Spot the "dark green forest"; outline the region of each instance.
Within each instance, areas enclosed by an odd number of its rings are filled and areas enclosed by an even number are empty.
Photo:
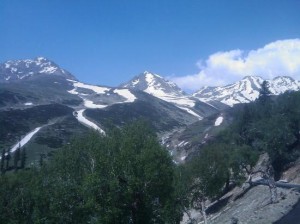
[[[84,136],[76,138],[71,143],[56,151],[52,158],[48,161],[41,160],[39,166],[22,169],[19,162],[18,168],[6,172],[5,168],[6,156],[2,155],[1,166],[2,174],[0,178],[0,223],[179,223],[185,210],[192,207],[199,210],[203,210],[207,199],[215,200],[230,189],[230,185],[239,185],[245,180],[247,170],[255,165],[260,154],[267,152],[270,157],[272,165],[275,171],[275,178],[280,178],[281,173],[291,165],[299,157],[300,96],[300,92],[288,92],[279,96],[271,96],[266,89],[261,92],[261,96],[253,103],[235,106],[227,112],[233,119],[232,123],[218,134],[211,142],[200,148],[198,153],[182,165],[176,165],[167,151],[159,143],[155,133],[142,121],[127,125],[120,129],[112,129],[104,136],[92,132]]]

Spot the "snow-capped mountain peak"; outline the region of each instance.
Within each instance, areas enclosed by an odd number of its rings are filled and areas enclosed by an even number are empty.
[[[67,71],[61,68],[56,64],[50,60],[44,57],[38,57],[33,59],[17,60],[13,60],[7,61],[3,63],[0,63],[0,82],[6,82],[18,80],[30,77],[37,75],[41,75],[43,74],[50,75],[50,74],[63,76],[63,77],[76,80],[74,79],[76,78]]]
[[[258,98],[261,87],[262,81],[268,81],[269,89],[272,94],[277,95],[289,90],[296,91],[300,89],[300,82],[295,80],[290,77],[284,76],[280,76],[275,78],[271,80],[265,80],[258,76],[246,76],[241,80],[232,84],[224,86],[218,87],[204,87],[199,90],[193,94],[193,96],[205,102],[221,102],[230,106],[240,103],[248,103]]]
[[[193,94],[193,96],[205,102],[211,102],[218,101],[231,106],[238,103],[246,103],[255,100],[259,95],[259,90],[263,80],[261,77],[255,76],[245,76],[242,80],[232,84],[221,87],[205,87],[200,89],[200,90]]]
[[[165,79],[159,75],[151,72],[146,71],[135,77],[127,83],[122,85],[123,86],[121,87],[134,89],[141,90],[150,94],[158,97],[167,96],[184,96],[185,94],[176,84]]]
[[[286,76],[278,76],[279,77],[275,77],[273,80],[269,80],[269,89],[271,93],[277,95],[285,92],[286,91],[298,91],[300,88],[300,82],[293,79],[293,78]]]
[[[179,108],[187,112],[200,119],[201,119],[203,114],[204,108],[210,108],[213,106],[205,104],[192,96],[189,95],[184,92],[174,83],[165,79],[162,76],[146,71],[135,77],[127,83],[122,85],[123,88],[127,88],[131,89],[140,90],[175,105]],[[203,109],[198,109],[201,107]]]

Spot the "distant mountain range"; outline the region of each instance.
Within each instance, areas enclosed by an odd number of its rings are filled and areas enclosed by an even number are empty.
[[[181,148],[190,147],[195,135],[205,139],[209,138],[215,130],[222,128],[215,125],[216,119],[222,120],[224,124],[228,124],[224,111],[235,104],[251,102],[258,97],[263,79],[256,76],[247,76],[242,80],[227,86],[217,87],[204,87],[193,94],[188,94],[183,91],[175,84],[154,73],[144,72],[118,87],[111,87],[88,84],[80,82],[72,74],[46,58],[40,57],[33,59],[9,61],[0,64],[0,147],[6,148],[15,145],[20,137],[25,135],[31,131],[38,130],[28,144],[33,150],[32,159],[36,160],[41,152],[45,154],[50,153],[52,149],[68,142],[73,135],[85,133],[88,127],[104,133],[113,125],[118,127],[138,119],[148,120],[166,147],[172,152],[176,149],[178,153],[177,159],[181,161],[186,157]],[[282,76],[268,81],[272,93],[277,95],[286,91],[300,90],[300,82],[286,76]],[[172,135],[179,130],[188,130],[178,134]],[[197,144],[205,141],[199,140]]]
[[[24,137],[31,140],[26,142],[26,146],[30,149],[30,162],[38,161],[41,153],[45,156],[51,154],[52,150],[69,142],[72,136],[81,135],[90,128],[105,134],[112,126],[118,127],[138,119],[147,120],[156,132],[160,135],[178,128],[182,128],[197,121],[205,116],[219,112],[217,109],[192,97],[185,95],[174,83],[173,95],[169,91],[170,100],[150,94],[137,88],[123,86],[115,87],[99,86],[80,82],[70,73],[48,59],[42,57],[34,59],[10,61],[0,64],[0,148],[9,149],[18,144],[18,140]],[[161,78],[160,83],[166,87],[171,84]],[[156,79],[158,76],[153,76],[148,73],[144,73],[145,78],[150,76]],[[176,99],[181,100],[178,105]],[[151,87],[155,88],[156,82]]]
[[[232,106],[239,103],[247,103],[256,99],[259,95],[259,90],[264,79],[258,76],[246,76],[240,81],[224,86],[210,87],[206,86],[201,88],[193,94],[189,95],[182,90],[174,83],[165,79],[161,76],[157,74],[145,71],[128,82],[120,85],[120,88],[125,88],[135,90],[139,90],[176,105],[186,111],[200,118],[204,115],[197,111],[197,104],[201,104],[204,106],[203,102],[216,105],[218,102],[227,105]],[[69,72],[61,68],[55,63],[43,57],[38,57],[34,59],[18,60],[11,60],[0,64],[0,83],[12,83],[12,82],[42,75],[56,75],[70,80],[77,81],[77,79]],[[277,95],[287,91],[296,91],[300,89],[300,82],[288,76],[280,76],[270,80],[265,80],[269,83],[269,88],[272,94]]]
[[[236,104],[243,103],[248,103],[258,98],[260,89],[264,79],[260,77],[256,76],[247,76],[241,80],[229,85],[218,87],[204,87],[199,90],[192,95],[202,101],[211,103],[216,102],[220,102],[232,106]],[[280,76],[270,80],[266,80],[269,86],[269,89],[272,94],[277,95],[284,93],[286,91],[296,91],[300,90],[300,82],[291,78],[287,76]]]

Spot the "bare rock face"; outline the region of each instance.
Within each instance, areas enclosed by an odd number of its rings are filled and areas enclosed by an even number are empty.
[[[224,224],[241,223],[245,224],[250,223],[260,224],[267,223],[272,223],[278,220],[291,211],[293,207],[298,201],[300,197],[300,193],[294,189],[285,189],[277,187],[276,192],[276,204],[272,199],[273,193],[270,186],[261,185],[253,187],[247,186],[244,185],[242,188],[236,188],[228,194],[231,198],[229,203],[218,213],[212,214],[210,217],[210,222],[215,224],[220,223]],[[270,159],[267,153],[261,155],[256,165],[253,169],[253,172],[256,173],[252,178],[253,181],[262,179],[262,173],[270,175],[269,169],[270,165]],[[280,179],[299,180],[300,178],[299,172],[297,173],[300,169],[300,160],[297,164],[285,172],[286,177]],[[269,176],[269,178],[273,179],[273,176]],[[293,181],[294,184],[298,183]],[[263,171],[257,173],[257,171]]]
[[[238,220],[238,224],[259,224],[272,223],[276,221],[286,214],[292,209],[293,205],[297,203],[300,197],[299,192],[289,189],[278,189],[279,195],[279,202],[274,204],[270,204],[269,190],[267,186],[256,186],[248,191],[244,196],[230,203],[223,209],[219,213],[211,215],[209,218],[209,223],[218,224],[229,224],[233,223],[233,220]]]
[[[291,211],[295,205],[300,201],[300,194],[299,189],[297,190],[293,188],[288,189],[286,188],[277,187],[277,199],[276,203],[272,203],[271,191],[269,185],[264,185],[252,186],[248,184],[245,184],[240,187],[236,187],[225,195],[217,202],[212,203],[211,205],[219,203],[222,201],[226,201],[224,206],[211,212],[208,212],[208,223],[213,224],[260,224],[273,223],[279,220]],[[281,180],[276,183],[284,183],[288,181],[291,185],[299,183],[300,179],[300,158],[291,168],[284,172]],[[266,153],[261,155],[256,165],[253,169],[254,173],[259,170],[267,173],[270,162],[269,156]],[[182,223],[194,223],[190,221],[193,219],[197,223],[201,223],[202,219],[201,214],[194,210],[190,210],[190,218],[186,215]],[[262,173],[259,172],[253,175],[252,181],[258,181],[262,180]],[[210,206],[211,208],[217,206]]]
[[[278,220],[292,210],[293,206],[297,203],[300,198],[300,193],[292,189],[278,189],[279,196],[279,202],[274,204],[270,204],[270,194],[268,186],[257,186],[252,188],[248,191],[241,197],[235,200],[230,202],[218,212],[208,215],[208,224],[234,224],[232,223],[240,224],[267,224],[272,223]],[[194,210],[190,210],[190,214],[193,221],[189,220],[188,216],[186,214],[182,223],[201,223],[202,219],[200,213]],[[242,191],[243,190],[239,188],[235,188],[235,193]]]
[[[294,164],[294,165],[287,170],[282,174],[282,181],[291,182],[296,184],[300,184],[300,159],[298,159]]]

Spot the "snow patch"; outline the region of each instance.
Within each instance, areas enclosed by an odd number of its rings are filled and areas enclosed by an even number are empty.
[[[116,89],[112,92],[116,93],[121,96],[127,99],[124,103],[127,102],[125,103],[130,102],[134,102],[136,99],[135,95],[134,95],[127,89]]]
[[[177,106],[177,107],[186,111],[196,117],[200,120],[202,120],[202,117],[190,109],[185,107]]]
[[[85,118],[83,114],[85,110],[86,109],[82,109],[82,110],[77,111],[77,115],[75,115],[75,116],[80,123],[82,123],[87,126],[92,128],[98,131],[102,134],[105,134],[105,132],[98,126],[97,125],[86,118]]]
[[[132,82],[133,87],[134,86],[139,83],[139,79],[135,80]]]
[[[51,66],[47,67],[45,67],[39,72],[42,73],[50,73],[50,74],[55,72],[56,70],[57,72],[57,67]]]
[[[11,148],[10,151],[11,153],[17,150],[19,146],[22,147],[30,141],[30,139],[43,127],[38,127],[36,128],[25,136],[25,137],[20,140],[22,141],[20,141]]]
[[[69,92],[71,94],[78,95],[79,94],[76,90],[76,88],[73,89],[66,92]]]
[[[29,75],[24,75],[18,78],[22,79],[28,76]]]
[[[178,146],[179,147],[183,146],[185,143],[185,141],[183,141],[179,143]]]
[[[214,126],[218,126],[222,124],[223,120],[223,117],[222,116],[218,117],[215,121],[215,122]]]
[[[76,87],[83,88],[92,90],[93,91],[96,93],[100,94],[104,94],[105,92],[110,90],[110,88],[103,87],[97,86],[86,84],[72,80],[68,80],[71,81],[72,81],[75,88]]]
[[[107,107],[107,105],[95,104],[93,101],[81,98],[84,100],[84,105],[88,108],[97,109],[95,108],[101,109]]]

